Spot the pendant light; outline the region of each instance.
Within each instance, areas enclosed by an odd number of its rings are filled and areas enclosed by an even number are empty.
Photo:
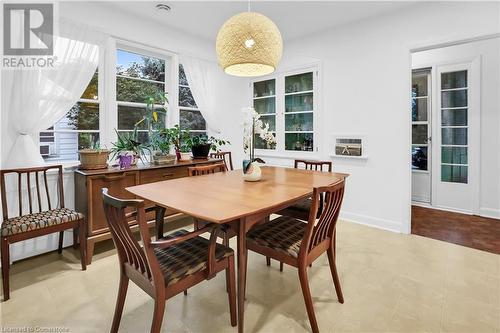
[[[278,27],[267,17],[259,13],[250,12],[250,2],[248,5],[248,12],[243,12],[232,17],[223,24],[218,33],[216,43],[216,50],[219,63],[226,73],[234,76],[251,77],[265,75],[274,72],[282,56],[282,38]]]

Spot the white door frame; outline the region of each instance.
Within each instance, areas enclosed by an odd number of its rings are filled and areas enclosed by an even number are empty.
[[[431,100],[432,106],[431,110],[432,118],[432,156],[433,156],[431,168],[431,198],[430,207],[438,209],[458,212],[468,214],[480,214],[480,170],[481,166],[480,162],[480,117],[481,107],[480,103],[481,89],[480,85],[481,81],[480,75],[481,71],[481,56],[470,58],[459,58],[442,62],[424,64],[420,64],[417,68],[431,67],[432,90],[431,95],[437,96]],[[469,163],[468,180],[471,187],[472,195],[471,210],[463,210],[437,205],[435,201],[437,188],[437,184],[440,180],[440,141],[440,100],[440,90],[438,77],[439,73],[438,69],[445,67],[451,68],[452,66],[458,68],[466,68],[469,74],[468,77],[469,97],[470,101],[468,107],[468,125],[469,129],[468,138],[468,148],[469,160],[473,163]],[[411,124],[410,126],[410,136],[411,134]]]

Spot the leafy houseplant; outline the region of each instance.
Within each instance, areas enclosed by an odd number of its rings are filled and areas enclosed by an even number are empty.
[[[152,150],[152,162],[155,164],[165,164],[173,162],[177,156],[170,154],[173,138],[173,134],[171,129],[161,129],[151,133],[151,139],[150,146]]]
[[[180,156],[179,160],[182,161],[187,161],[191,159],[191,148],[188,144],[184,143],[183,145],[182,143],[179,152]]]
[[[172,143],[174,146],[177,158],[177,159],[181,160],[181,152],[184,144],[189,140],[190,136],[188,131],[180,129],[179,125],[175,125],[175,126],[169,129],[171,135]],[[189,152],[190,148],[189,146],[188,148],[184,148],[184,149],[188,149]]]
[[[80,161],[80,169],[91,170],[100,169],[104,169],[108,167],[107,161],[110,153],[109,149],[101,149],[99,142],[91,142],[91,146],[90,148],[78,150]]]
[[[218,139],[212,136],[210,138],[206,135],[199,135],[197,136],[191,137],[187,139],[187,143],[191,148],[193,154],[193,158],[207,158],[210,150],[220,151],[220,147],[226,144],[230,144],[230,142],[222,139]]]
[[[145,152],[150,151],[148,145],[140,142],[138,136],[138,130],[136,126],[132,132],[128,132],[120,133],[115,129],[117,136],[117,142],[112,144],[113,146],[110,150],[112,154],[112,160],[122,155],[132,155],[132,160],[131,165],[136,165],[139,158],[143,162],[142,157]]]

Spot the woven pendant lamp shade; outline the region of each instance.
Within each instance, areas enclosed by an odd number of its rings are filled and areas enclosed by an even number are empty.
[[[261,14],[254,12],[245,12],[236,15],[227,20],[218,32],[216,43],[216,49],[219,63],[226,73],[231,75],[248,77],[265,75],[274,72],[282,55],[282,40],[280,32],[276,25],[268,18]]]

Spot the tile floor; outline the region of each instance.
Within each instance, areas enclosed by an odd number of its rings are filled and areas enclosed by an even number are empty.
[[[493,332],[500,333],[500,256],[498,255],[414,235],[403,235],[340,221],[338,233],[338,264],[345,300],[343,305],[337,302],[326,258],[322,257],[311,267],[310,280],[319,327],[322,332]],[[113,313],[118,281],[117,259],[109,241],[96,246],[97,254],[86,272],[80,271],[76,252],[70,249],[60,255],[52,253],[15,263],[12,268],[11,277],[12,292],[10,301],[0,304],[1,327],[65,327],[70,332],[108,332]],[[287,266],[281,274],[275,261],[270,268],[266,267],[264,258],[250,253],[249,262],[246,313],[246,332],[306,332],[310,329],[300,289],[296,270]],[[188,296],[179,295],[167,302],[163,326],[163,332],[237,332],[230,325],[224,275],[219,275],[214,279],[189,290]],[[147,332],[151,321],[153,301],[132,283],[128,293],[120,332]]]

